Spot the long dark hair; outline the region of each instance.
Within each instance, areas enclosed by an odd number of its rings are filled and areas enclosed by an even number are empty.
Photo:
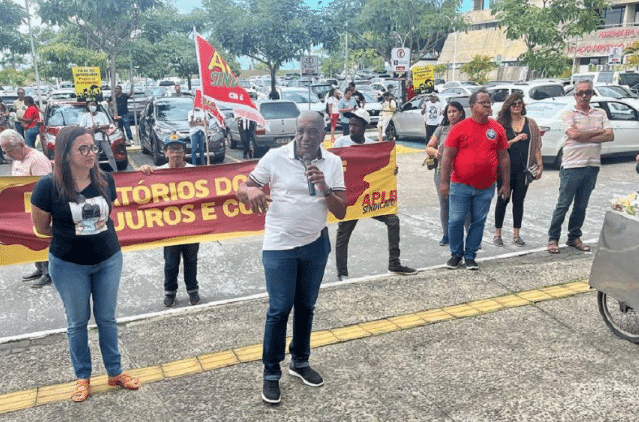
[[[461,116],[460,121],[465,119],[466,118],[465,111],[463,107],[459,102],[455,101],[450,101],[452,102],[448,103],[444,110],[444,117],[440,125],[441,126],[449,126],[450,122],[447,116],[447,114],[448,108],[452,106],[461,112]]]
[[[54,185],[59,194],[66,200],[76,202],[78,197],[78,192],[76,191],[72,176],[68,157],[71,152],[71,148],[74,142],[77,138],[86,134],[91,134],[86,129],[78,126],[67,126],[60,130],[56,137],[55,141],[54,156],[55,162],[53,174]],[[108,184],[104,174],[99,167],[99,158],[96,153],[95,165],[90,171],[91,182],[97,187],[101,195],[110,203],[112,198],[107,194],[108,188]]]
[[[512,115],[510,109],[512,104],[518,100],[521,100],[522,104],[522,109],[521,114],[526,116],[526,112],[525,105],[523,99],[523,94],[519,92],[512,92],[507,98],[504,102],[501,109],[498,114],[497,121],[499,123],[504,127],[511,127],[512,123]]]

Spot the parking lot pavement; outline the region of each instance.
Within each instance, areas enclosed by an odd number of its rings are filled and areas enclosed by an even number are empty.
[[[281,381],[283,400],[278,407],[261,402],[261,341],[266,300],[259,298],[218,306],[200,306],[120,325],[120,337],[125,369],[141,376],[145,382],[137,393],[106,387],[94,330],[90,336],[96,377],[92,378],[92,396],[82,405],[68,400],[73,381],[65,335],[53,335],[0,347],[0,368],[5,382],[0,386],[0,421],[134,419],[141,421],[365,420],[370,421],[408,420],[417,421],[576,421],[633,420],[639,410],[638,394],[639,359],[635,346],[614,336],[599,317],[593,291],[589,291],[586,283],[593,255],[569,250],[564,253],[560,262],[546,253],[484,261],[481,271],[430,269],[413,276],[383,276],[321,289],[316,311],[311,362],[327,381],[322,388],[311,388],[285,374]]]

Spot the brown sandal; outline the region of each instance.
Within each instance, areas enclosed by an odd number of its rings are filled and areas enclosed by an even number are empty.
[[[131,390],[136,390],[140,388],[141,384],[140,380],[137,378],[129,375],[123,372],[119,375],[114,377],[108,377],[108,386],[121,386],[126,389]]]
[[[74,391],[70,399],[75,402],[83,402],[88,398],[89,394],[90,379],[77,379]]]
[[[552,254],[559,254],[560,252],[559,246],[557,241],[550,241],[547,246],[547,251]]]
[[[590,246],[582,242],[579,238],[573,240],[566,243],[567,245],[573,247],[578,250],[585,252],[589,252],[590,250]]]

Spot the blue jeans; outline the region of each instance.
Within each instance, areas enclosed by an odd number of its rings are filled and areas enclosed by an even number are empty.
[[[193,293],[198,291],[197,273],[197,267],[199,243],[194,243],[190,244],[185,244],[168,246],[164,247],[164,256],[165,262],[164,271],[165,277],[164,286],[165,294],[170,295],[176,294],[178,287],[178,279],[180,260],[182,256],[184,259],[184,279],[188,293]]]
[[[466,259],[475,259],[477,250],[478,250],[482,240],[485,223],[495,191],[495,185],[485,189],[476,189],[469,185],[450,182],[449,207],[449,224],[448,229],[451,255],[462,256]],[[470,213],[471,221],[466,238],[465,247],[464,246],[464,224],[468,214]]]
[[[206,164],[204,153],[204,149],[205,135],[203,131],[198,131],[195,133],[190,135],[191,143],[191,164],[196,165],[202,165]],[[199,160],[196,158],[199,153]]]
[[[567,212],[572,202],[573,208],[569,219],[568,228],[568,241],[572,241],[582,236],[581,228],[585,218],[586,211],[591,193],[595,186],[599,169],[599,167],[590,166],[581,168],[571,168],[567,169],[562,167],[560,170],[560,184],[558,201],[552,217],[551,224],[548,233],[549,242],[552,240],[559,241],[561,233],[561,228]]]
[[[24,137],[25,133],[21,123],[20,121],[16,121],[14,124],[15,128],[15,130],[19,133]]]
[[[279,380],[281,376],[280,362],[284,359],[288,316],[293,307],[295,308],[293,320],[293,337],[289,349],[294,367],[307,367],[310,354],[310,339],[312,328],[313,312],[330,250],[330,243],[327,235],[323,235],[315,241],[307,245],[288,250],[265,250],[262,254],[267,289],[269,296],[269,307],[266,318],[262,360],[264,365],[264,380]]]
[[[130,119],[128,113],[120,117],[122,118],[118,120],[118,126],[120,130],[124,130],[128,140],[132,142],[133,139],[130,127]]]
[[[93,299],[93,312],[99,335],[99,344],[105,368],[109,376],[116,376],[122,373],[121,358],[118,346],[117,327],[115,315],[118,289],[122,267],[122,253],[120,251],[97,265],[80,265],[68,262],[49,254],[49,272],[55,286],[64,304],[67,320],[68,339],[72,364],[77,379],[90,378],[92,369],[87,327],[91,312],[90,303]]]
[[[32,148],[35,146],[35,142],[37,137],[39,133],[39,126],[37,125],[32,128],[26,130],[24,136],[26,145]]]
[[[342,129],[344,137],[350,134],[349,122],[348,121],[346,122],[341,122]]]

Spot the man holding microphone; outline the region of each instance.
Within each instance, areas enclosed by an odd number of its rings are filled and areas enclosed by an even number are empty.
[[[257,214],[266,213],[262,260],[265,272],[266,286],[269,296],[269,307],[266,318],[263,348],[264,379],[262,397],[265,402],[275,404],[280,402],[279,380],[281,376],[280,362],[284,360],[287,322],[291,309],[295,307],[293,322],[293,338],[290,344],[291,362],[288,373],[301,379],[305,384],[316,387],[323,385],[323,378],[309,366],[310,340],[314,308],[330,250],[330,244],[326,225],[328,211],[340,219],[344,218],[346,211],[346,191],[341,159],[320,147],[325,135],[323,117],[315,111],[306,111],[298,116],[295,140],[287,145],[276,149],[272,149],[262,158],[238,191],[237,196],[243,203],[251,206],[253,212]],[[270,188],[270,195],[266,195],[263,190],[267,184]]]

